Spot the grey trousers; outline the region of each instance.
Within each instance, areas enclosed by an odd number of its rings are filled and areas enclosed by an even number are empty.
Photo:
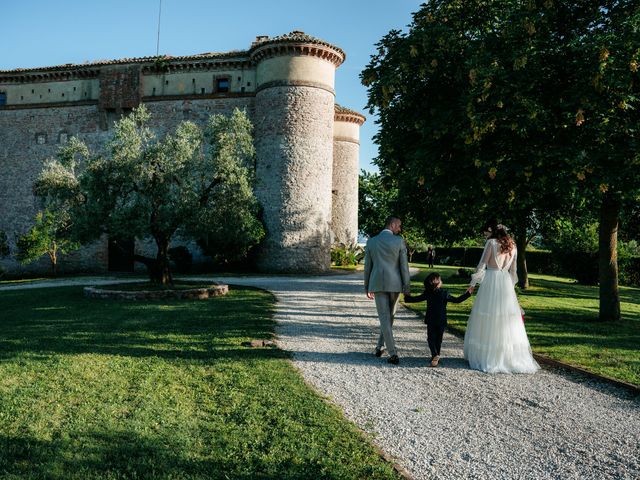
[[[377,349],[382,349],[385,344],[390,356],[397,355],[397,352],[393,335],[392,328],[399,298],[399,292],[374,292],[377,311],[381,329],[381,333],[378,340]]]

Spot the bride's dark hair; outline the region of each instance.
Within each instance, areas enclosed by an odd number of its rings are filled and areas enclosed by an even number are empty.
[[[490,219],[485,225],[483,231],[489,231],[491,234],[489,238],[495,238],[498,242],[500,246],[500,253],[509,253],[515,246],[515,244],[511,237],[508,234],[506,228],[503,224],[498,224],[495,219]]]

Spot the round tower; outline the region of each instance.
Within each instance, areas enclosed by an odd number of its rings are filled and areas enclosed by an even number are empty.
[[[335,104],[333,147],[332,227],[335,244],[353,245],[357,243],[358,233],[358,186],[359,164],[359,134],[360,126],[365,122],[365,117],[359,113]]]
[[[335,95],[334,88],[335,70],[345,59],[344,51],[334,46],[299,31],[275,38],[259,37],[250,50],[252,60],[256,65],[255,130],[257,186],[256,195],[262,206],[267,233],[258,257],[258,266],[263,270],[285,272],[321,272],[330,268],[332,201],[333,136]]]

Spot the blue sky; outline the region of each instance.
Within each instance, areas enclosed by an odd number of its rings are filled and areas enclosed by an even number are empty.
[[[347,53],[347,61],[336,71],[336,101],[343,106],[362,112],[368,119],[361,129],[360,166],[368,170],[376,170],[369,162],[378,154],[372,140],[377,128],[371,115],[365,111],[366,90],[360,83],[359,74],[368,62],[376,43],[391,29],[405,29],[411,20],[411,13],[417,10],[422,2],[414,0],[326,0],[317,2],[285,0],[247,0],[243,1],[195,0],[162,0],[162,15],[160,41],[160,54],[179,55],[247,49],[257,35],[277,36],[295,30],[300,30],[341,47]],[[3,1],[2,12],[0,70],[46,66],[91,61],[155,55],[156,51],[159,0],[47,0]]]

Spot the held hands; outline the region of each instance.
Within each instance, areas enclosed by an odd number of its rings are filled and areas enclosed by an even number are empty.
[[[469,286],[467,290],[466,291],[467,293],[472,294],[473,294],[475,287],[476,286]]]
[[[374,293],[372,292],[367,292],[366,295],[368,299],[373,300],[374,298]]]

